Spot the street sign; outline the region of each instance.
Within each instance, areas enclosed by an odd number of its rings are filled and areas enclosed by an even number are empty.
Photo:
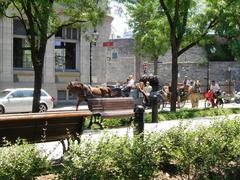
[[[103,42],[103,47],[113,47],[114,45],[114,43],[110,41],[111,42]]]

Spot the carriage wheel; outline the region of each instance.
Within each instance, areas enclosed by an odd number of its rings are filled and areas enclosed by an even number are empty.
[[[179,102],[179,108],[183,108],[185,106],[186,100],[183,100]]]
[[[185,106],[186,100],[187,99],[182,99],[182,101],[180,96],[177,96],[177,102],[178,108],[183,108]]]
[[[161,95],[158,103],[158,112],[162,111],[163,109],[166,105],[163,98],[162,99]]]
[[[207,99],[206,98],[204,105],[205,103],[205,108],[209,108],[212,107],[212,103]]]
[[[224,102],[223,102],[222,98],[218,99],[217,98],[216,104],[218,108],[223,108],[223,106]]]

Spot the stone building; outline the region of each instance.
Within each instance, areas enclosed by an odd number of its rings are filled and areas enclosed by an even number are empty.
[[[80,81],[84,83],[89,83],[90,71],[90,43],[86,40],[85,35],[80,30],[71,28],[65,28],[48,41],[45,59],[42,87],[53,96],[57,98],[57,102],[75,101],[76,98],[69,96],[66,88],[68,81]],[[147,74],[153,73],[153,62],[145,58],[136,56],[134,50],[134,40],[130,38],[128,39],[110,39],[111,35],[111,23],[113,19],[111,16],[107,16],[101,25],[97,27],[99,38],[96,44],[92,49],[92,78],[93,84],[99,85],[105,83],[113,84],[118,82],[122,83],[126,81],[126,77],[130,74],[133,74],[137,80],[143,75],[143,70],[144,64],[147,65]],[[11,19],[4,18],[0,20],[0,90],[7,88],[26,87],[33,87],[33,82],[34,74],[31,62],[30,53],[24,30],[19,21]],[[195,46],[179,57],[179,82],[181,82],[186,74],[190,79],[198,79],[204,85],[206,85],[207,79],[207,66],[201,65],[202,60],[206,59],[206,51],[200,47]],[[239,62],[210,62],[210,80],[220,81],[228,85],[229,80],[234,81],[238,90],[240,87],[240,67]],[[171,82],[171,54],[169,51],[165,56],[159,57],[158,64],[158,74],[161,85]],[[103,42],[112,42],[113,46],[107,47],[103,46]]]
[[[84,83],[89,83],[90,55],[90,43],[86,40],[85,35],[80,30],[72,28],[65,28],[60,32],[58,33],[48,41],[45,57],[45,61],[43,73],[43,82],[42,87],[53,96],[56,97],[57,101],[58,102],[71,100],[75,98],[69,96],[66,90],[67,83],[70,81],[80,81]],[[26,35],[23,27],[19,20],[3,18],[0,21],[0,90],[7,88],[28,87],[33,87],[34,73],[32,66],[29,45],[26,40]],[[99,34],[99,38],[96,44],[92,49],[92,67],[93,71],[92,76],[93,83],[99,84],[105,81],[105,75],[106,67],[103,62],[106,62],[107,56],[107,49],[101,44],[109,39],[111,34],[111,23],[113,19],[111,16],[107,16],[102,24],[97,27],[97,30]]]

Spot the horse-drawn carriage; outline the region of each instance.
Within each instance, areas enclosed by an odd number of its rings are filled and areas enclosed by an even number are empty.
[[[164,101],[163,100],[159,93],[155,92],[151,93],[151,94],[148,98],[136,85],[136,87],[129,90],[129,92],[125,92],[123,87],[119,86],[119,87],[114,86],[104,87],[92,87],[88,85],[78,82],[73,82],[69,82],[67,88],[70,94],[77,94],[78,98],[78,101],[76,109],[77,111],[79,104],[83,101],[88,101],[89,98],[100,97],[110,97],[108,98],[115,97],[132,97],[136,105],[140,104],[146,107],[151,108],[153,104],[153,103],[157,103],[158,107],[158,109],[160,112],[163,108]]]
[[[77,94],[78,98],[78,101],[76,109],[78,110],[78,105],[83,101],[87,101],[89,97],[90,98],[99,97],[129,97],[129,96],[133,97],[135,104],[141,104],[146,107],[151,108],[156,102],[158,107],[158,111],[161,111],[171,100],[171,90],[170,86],[164,86],[162,90],[152,92],[148,97],[144,92],[142,87],[137,85],[136,86],[135,88],[130,89],[127,93],[125,92],[123,87],[119,86],[112,86],[106,87],[108,86],[100,87],[92,87],[88,85],[78,82],[73,82],[75,81],[69,83],[67,87],[67,88],[70,94],[73,93]],[[189,99],[190,99],[193,107],[197,107],[198,105],[199,97],[199,93],[194,92],[198,92],[200,88],[200,84],[195,83],[194,86],[193,86],[178,84],[177,99],[177,104],[179,108],[185,107],[184,106],[186,102],[188,98]],[[141,82],[137,84],[140,84],[145,85]]]
[[[200,98],[199,96],[200,90],[200,84],[201,83],[197,82],[192,85],[193,86],[189,85],[185,85],[181,83],[178,83],[177,86],[177,106],[178,108],[182,108],[184,107],[186,102],[189,99],[191,101],[192,105],[192,107],[198,107],[198,102]],[[169,86],[163,86],[163,89],[159,91],[164,101],[164,106],[165,108],[168,103],[170,104],[171,100],[171,87]]]

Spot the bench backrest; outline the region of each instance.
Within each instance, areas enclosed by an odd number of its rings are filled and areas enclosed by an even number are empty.
[[[57,112],[35,113],[28,113],[16,114],[0,115],[0,147],[3,143],[2,138],[6,137],[7,140],[14,142],[18,138],[26,139],[29,142],[40,142],[43,140],[46,142],[51,141],[55,141],[67,138],[69,135],[76,136],[77,133],[81,135],[83,128],[83,118],[87,116],[91,116],[93,114],[89,111],[71,111],[67,112]]]
[[[134,102],[132,97],[119,97],[115,98],[93,98],[88,100],[88,106],[90,111],[95,112],[107,111],[116,110],[125,110],[134,109]]]

